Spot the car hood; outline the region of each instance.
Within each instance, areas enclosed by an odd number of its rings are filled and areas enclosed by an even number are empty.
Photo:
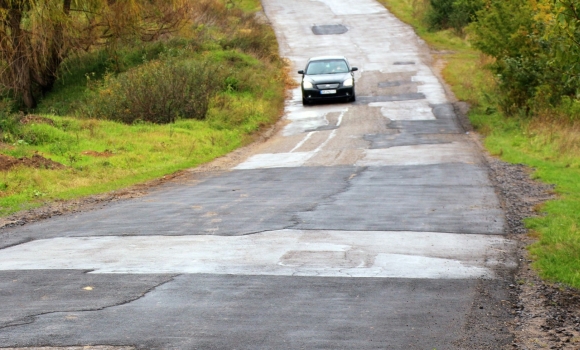
[[[330,74],[310,75],[306,75],[304,78],[316,84],[323,83],[341,83],[346,80],[352,77],[350,73],[336,73],[334,74]]]

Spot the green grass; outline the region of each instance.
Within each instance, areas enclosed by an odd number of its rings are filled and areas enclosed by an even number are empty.
[[[277,121],[283,109],[287,80],[286,67],[279,58],[269,53],[278,51],[271,28],[250,23],[239,23],[237,12],[221,11],[216,15],[229,17],[216,26],[205,28],[209,34],[201,37],[183,37],[161,42],[121,47],[116,53],[116,61],[112,63],[107,52],[99,51],[68,60],[53,91],[44,97],[34,114],[50,120],[21,125],[17,116],[3,116],[0,120],[0,153],[16,157],[30,157],[35,153],[66,166],[62,169],[37,169],[26,167],[15,168],[0,173],[0,217],[38,206],[50,201],[70,199],[109,191],[140,183],[208,162],[250,142],[257,131]],[[152,60],[177,59],[190,60],[204,56],[220,63],[227,76],[224,86],[211,101],[205,120],[178,119],[173,123],[163,125],[139,122],[129,125],[102,119],[92,119],[87,116],[87,108],[103,88],[102,79],[108,73],[121,74]],[[228,48],[216,43],[213,35],[222,35],[231,29],[227,21],[234,21],[242,30],[245,25],[252,26],[252,38],[266,37],[262,45],[246,51],[234,44],[246,44],[243,40],[228,42]],[[255,11],[261,8],[258,0],[233,0],[234,5],[247,11]],[[106,157],[97,153],[109,153]]]
[[[20,156],[34,152],[67,166],[60,170],[36,169],[24,167],[0,174],[0,214],[6,215],[18,210],[36,206],[47,200],[68,199],[112,190],[159,177],[179,170],[196,166],[223,155],[247,142],[248,133],[256,129],[255,123],[270,123],[265,117],[253,119],[238,128],[215,128],[211,125],[214,121],[181,120],[169,125],[142,124],[136,125],[125,125],[108,121],[82,120],[68,117],[50,116],[60,127],[45,124],[29,125],[26,129],[42,130],[42,135],[51,140],[40,145],[31,145],[21,144],[3,153]],[[111,152],[113,156],[105,157],[85,155],[92,152]],[[66,131],[61,130],[62,125],[66,125]]]
[[[470,47],[468,42],[453,35],[451,31],[429,32],[421,19],[425,12],[427,2],[423,0],[381,0],[396,16],[414,27],[417,33],[432,47],[446,53],[438,57],[448,62],[442,74],[457,97],[470,103],[472,107],[469,117],[476,130],[485,137],[484,143],[489,152],[507,162],[525,164],[534,169],[533,177],[543,182],[555,185],[557,199],[548,202],[539,209],[541,216],[525,220],[531,236],[536,238],[536,242],[528,247],[534,261],[533,265],[544,279],[555,282],[559,282],[580,289],[580,126],[553,121],[555,118],[540,118],[506,117],[499,113],[494,102],[498,100],[495,94],[493,77],[485,68],[488,59]],[[544,111],[547,116],[561,114],[563,111]]]

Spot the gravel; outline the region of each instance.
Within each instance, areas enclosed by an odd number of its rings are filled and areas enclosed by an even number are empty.
[[[557,283],[550,283],[541,279],[532,267],[532,262],[525,247],[534,242],[528,234],[522,219],[541,215],[541,204],[548,200],[556,198],[553,185],[544,184],[531,179],[533,170],[521,164],[509,164],[487,155],[490,178],[495,187],[505,212],[509,238],[519,242],[518,258],[520,263],[510,288],[512,289],[511,312],[515,317],[507,326],[513,335],[513,340],[507,349],[580,349],[580,295],[579,291]]]

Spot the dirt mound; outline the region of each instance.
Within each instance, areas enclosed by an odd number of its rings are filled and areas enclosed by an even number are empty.
[[[28,124],[45,124],[54,125],[54,121],[48,118],[36,115],[31,114],[23,117],[20,121],[20,123],[25,125]]]
[[[4,171],[9,170],[14,167],[19,165],[23,166],[36,168],[43,169],[59,169],[64,168],[64,165],[53,161],[36,154],[29,158],[24,157],[22,158],[16,158],[5,155],[0,154],[0,171]]]
[[[87,150],[80,153],[83,155],[95,157],[110,157],[114,155],[114,154],[112,151],[106,150],[102,152]]]
[[[0,150],[11,150],[15,149],[15,147],[11,145],[6,143],[0,142]]]

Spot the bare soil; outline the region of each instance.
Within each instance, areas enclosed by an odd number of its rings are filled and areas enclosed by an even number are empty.
[[[106,150],[102,152],[101,152],[89,150],[81,152],[82,155],[94,157],[110,157],[114,155],[114,154],[112,151]]]
[[[34,154],[32,157],[28,157],[16,158],[6,155],[0,154],[0,171],[6,171],[11,169],[17,166],[21,166],[37,168],[48,169],[60,169],[66,167],[59,163],[46,158],[38,154]]]
[[[23,124],[45,124],[54,125],[54,121],[46,117],[36,115],[32,114],[31,114],[24,116],[20,119],[20,123]]]

